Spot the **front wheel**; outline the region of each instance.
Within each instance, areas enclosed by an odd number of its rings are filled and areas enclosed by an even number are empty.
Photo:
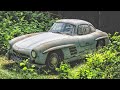
[[[57,52],[50,52],[48,55],[46,62],[46,64],[47,68],[53,71],[55,71],[55,67],[56,68],[60,66],[60,61],[61,63],[62,59],[59,53]]]

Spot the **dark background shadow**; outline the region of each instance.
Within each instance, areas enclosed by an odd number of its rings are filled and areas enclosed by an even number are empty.
[[[69,18],[78,19],[82,19],[90,22],[91,23],[97,28],[108,33],[111,33],[112,34],[117,31],[118,32],[120,32],[120,11],[49,11],[52,13],[60,15],[62,18]]]

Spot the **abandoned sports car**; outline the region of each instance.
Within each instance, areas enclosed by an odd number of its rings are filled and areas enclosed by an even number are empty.
[[[47,32],[42,32],[29,34],[20,36],[13,39],[9,41],[9,49],[7,53],[7,57],[10,59],[15,60],[23,60],[27,58],[29,58],[29,60],[35,64],[40,65],[46,65],[49,69],[54,70],[55,68],[55,67],[59,66],[60,62],[63,60],[69,62],[74,61],[79,59],[84,55],[90,51],[95,49],[98,47],[104,46],[108,44],[110,42],[108,37],[107,33],[104,32],[95,28],[92,24],[86,21],[77,19],[59,19],[61,20],[57,20],[52,26],[51,29]]]

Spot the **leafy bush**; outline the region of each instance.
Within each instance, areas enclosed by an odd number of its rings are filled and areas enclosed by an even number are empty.
[[[31,77],[32,74],[33,77],[38,75],[37,72],[36,68],[35,70],[35,65],[28,62],[27,58],[26,60],[23,60],[23,61],[19,63],[20,68],[19,71],[23,76],[23,78],[27,78]]]
[[[70,71],[70,65],[66,63],[64,63],[62,62],[60,66],[60,68],[56,68],[56,70],[57,70],[59,74],[59,78],[62,79],[68,79],[68,74]]]
[[[24,61],[20,62],[20,67],[22,67],[22,71],[29,72],[34,72],[35,70],[35,65],[33,64],[32,66],[28,61],[28,59],[25,59],[27,60],[22,60]]]
[[[80,69],[80,74],[79,74],[81,79],[99,79],[104,78],[102,79],[109,78],[115,78],[114,75],[116,73],[116,69],[120,63],[120,57],[117,57],[117,56],[116,52],[106,51],[102,53],[98,51],[99,52],[97,52],[93,54],[89,54],[87,58],[86,57],[87,61],[86,64],[82,67]]]
[[[1,50],[0,54],[4,54],[8,51],[7,50],[8,41],[11,39],[24,34],[34,33],[37,32],[48,31],[50,27],[53,23],[53,22],[59,18],[58,16],[54,16],[52,15],[48,12],[30,11],[0,11],[0,52]]]
[[[115,32],[114,35],[109,34],[110,40],[111,40],[111,44],[109,46],[110,49],[113,50],[117,50],[115,51],[120,52],[120,37],[119,32]]]

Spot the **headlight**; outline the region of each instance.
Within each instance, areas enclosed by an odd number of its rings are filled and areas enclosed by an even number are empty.
[[[36,58],[37,54],[33,49],[31,52],[31,56],[34,58]]]
[[[8,44],[7,47],[9,51],[12,47],[11,44]]]

